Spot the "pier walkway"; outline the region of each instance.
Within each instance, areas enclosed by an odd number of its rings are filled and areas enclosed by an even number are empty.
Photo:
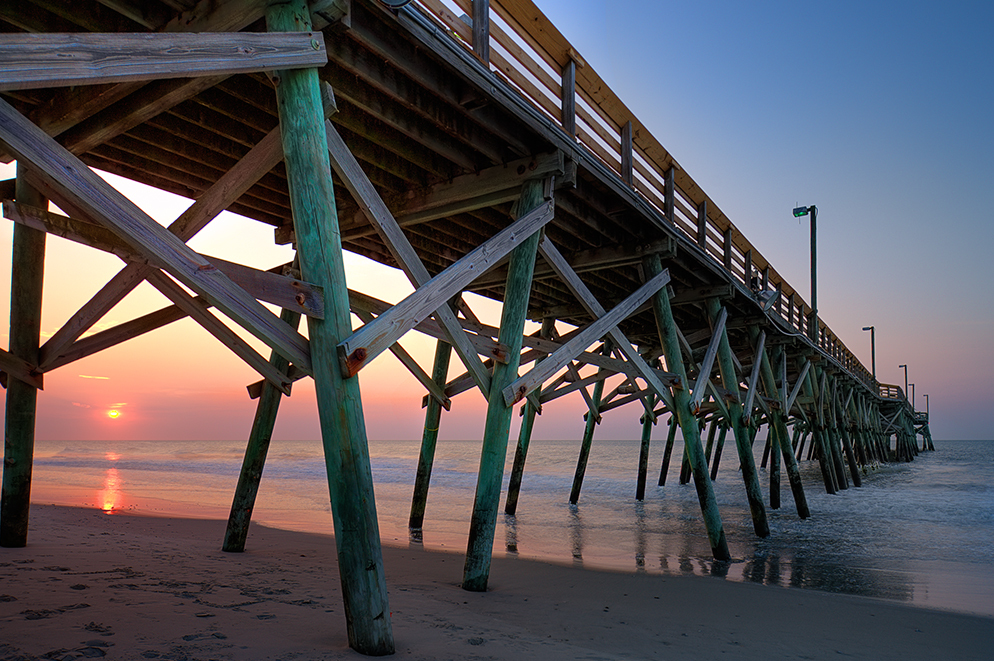
[[[18,178],[0,183],[4,217],[15,223],[10,347],[0,353],[8,393],[0,545],[25,545],[36,396],[46,373],[189,315],[260,373],[249,391],[260,402],[223,547],[242,551],[279,401],[297,378],[315,379],[351,645],[365,654],[383,654],[393,649],[357,372],[390,350],[425,387],[426,424],[411,514],[412,528],[421,527],[439,421],[460,394],[476,387],[489,402],[463,588],[485,591],[513,411],[525,407],[505,510],[514,513],[533,423],[544,402],[573,396],[588,418],[571,497],[578,500],[592,437],[603,413],[622,406],[643,420],[643,447],[635,495],[645,495],[650,432],[659,419],[671,421],[659,483],[666,481],[677,426],[687,442],[679,479],[695,484],[715,559],[729,559],[710,476],[730,431],[757,535],[769,535],[765,508],[779,508],[781,465],[799,517],[809,516],[797,462],[817,459],[828,492],[860,485],[864,471],[881,462],[910,459],[931,445],[927,414],[914,411],[900,387],[880,383],[618,97],[530,0],[145,0],[24,1],[0,7],[0,152],[18,163]],[[45,343],[38,341],[45,239],[48,232],[117,255],[127,266]],[[295,246],[298,258],[266,272],[196,253],[185,243],[226,208],[272,227],[276,242]],[[394,306],[376,299],[343,277],[342,249],[403,270],[416,291]],[[90,170],[102,169],[196,201],[165,230]],[[107,311],[145,280],[174,304],[119,326],[87,335]],[[418,365],[396,342],[412,329],[439,339],[434,367]],[[469,291],[504,303],[499,328],[481,322],[462,296]],[[752,447],[760,426],[770,429],[764,461],[776,479],[764,497]],[[272,348],[264,357],[216,316],[217,311]],[[452,353],[464,368],[448,379]],[[525,336],[526,319],[542,327]],[[49,200],[67,215],[49,212]]]

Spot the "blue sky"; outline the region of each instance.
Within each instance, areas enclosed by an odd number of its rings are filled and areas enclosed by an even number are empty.
[[[994,42],[988,33],[994,21],[994,4],[977,2],[837,2],[833,3],[700,1],[686,2],[537,0],[539,6],[649,129],[753,243],[807,299],[809,290],[808,225],[790,216],[795,204],[818,205],[819,306],[822,318],[869,365],[869,334],[861,331],[863,325],[876,325],[878,379],[903,385],[901,365],[907,363],[920,409],[929,392],[933,432],[938,438],[994,438],[986,411],[994,396],[994,282],[990,268],[994,231],[988,199],[993,179]]]

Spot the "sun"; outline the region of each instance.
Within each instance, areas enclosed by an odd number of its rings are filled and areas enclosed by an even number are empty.
[[[116,409],[112,409],[107,411],[106,415],[110,418],[112,419],[116,419],[120,417],[122,413],[118,410]]]

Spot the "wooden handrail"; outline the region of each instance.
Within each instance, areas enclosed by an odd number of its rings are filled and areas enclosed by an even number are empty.
[[[753,267],[761,274],[766,288],[781,291],[781,303],[774,308],[793,331],[806,336],[811,310],[798,293],[754,247],[569,42],[531,0],[490,0],[489,29],[477,32],[489,35],[487,66],[521,93],[532,105],[566,131],[624,181],[629,162],[632,179],[625,182],[663,216],[667,217],[666,174],[674,168],[671,222],[718,264],[726,266],[731,276],[749,288]],[[472,24],[473,0],[416,0],[427,16],[442,25],[454,38],[474,53]],[[842,341],[820,320],[817,345],[873,389],[872,376]],[[574,108],[574,117],[563,118],[562,108]],[[559,81],[575,80],[573,90],[565,89]],[[571,103],[563,103],[563,94],[572,94]],[[458,17],[452,6],[466,13]],[[700,209],[706,209],[701,226]],[[563,75],[568,66],[572,76]]]

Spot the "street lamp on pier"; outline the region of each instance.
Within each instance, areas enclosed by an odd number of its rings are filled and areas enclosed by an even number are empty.
[[[908,382],[907,365],[899,365],[899,369],[903,368],[904,369],[905,381],[905,388],[904,393],[907,400],[908,388]]]
[[[809,328],[809,337],[818,345],[818,324],[817,317],[818,313],[817,300],[817,256],[816,227],[817,207],[813,205],[793,208],[793,216],[799,218],[810,214],[810,265],[811,275],[811,316]]]
[[[870,331],[871,335],[871,354],[872,376],[874,382],[876,382],[875,369],[875,326],[862,327],[862,331]]]

